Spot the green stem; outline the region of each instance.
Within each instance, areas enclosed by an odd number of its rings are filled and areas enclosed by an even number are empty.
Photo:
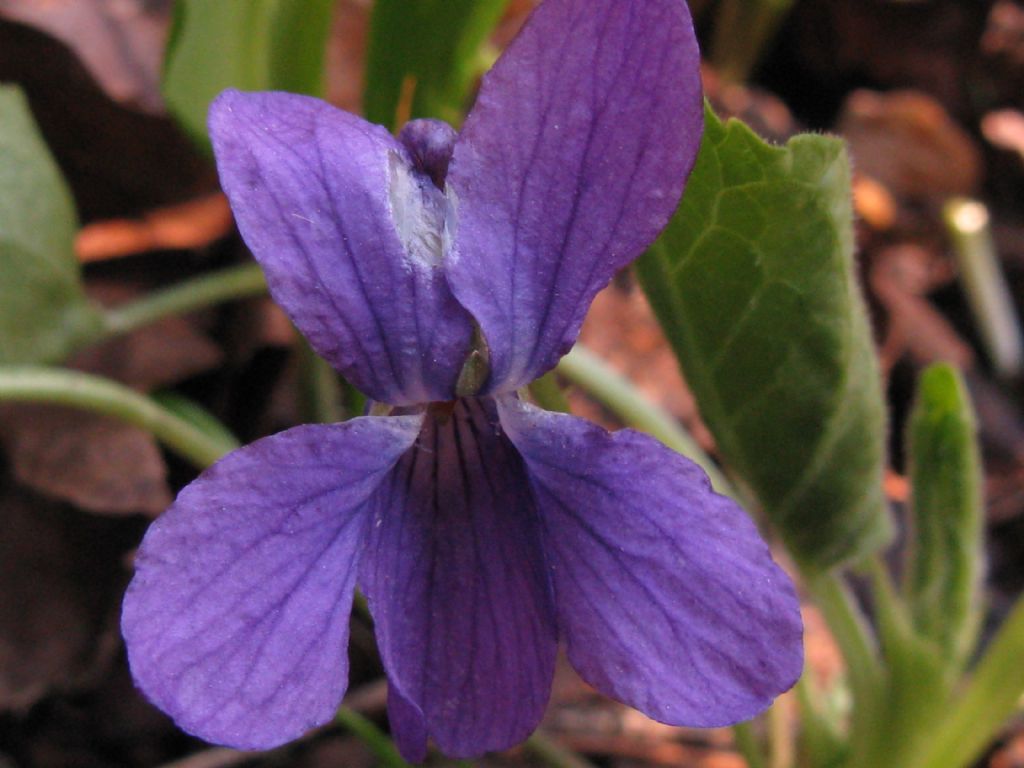
[[[140,299],[105,312],[106,323],[102,333],[103,338],[126,333],[170,315],[185,313],[227,301],[265,294],[267,289],[261,268],[255,263],[248,263],[195,277],[184,281],[173,287],[153,292]]]
[[[672,415],[652,403],[628,380],[583,346],[578,343],[559,363],[557,371],[567,379],[582,388],[614,413],[627,425],[650,434],[667,446],[694,461],[705,470],[717,491],[739,499],[737,493],[712,460]]]
[[[546,410],[566,413],[570,412],[569,403],[558,381],[557,371],[553,370],[529,384],[529,392],[533,399],[538,405]]]
[[[0,367],[0,401],[41,402],[78,408],[113,417],[148,431],[172,450],[199,467],[205,468],[239,445],[221,435],[215,436],[205,433],[147,397],[125,386],[101,377],[65,369],[29,366]]]
[[[729,82],[746,82],[792,5],[794,0],[721,0],[715,17],[714,34],[711,47],[711,61],[722,78]]]
[[[814,574],[805,573],[805,581],[824,617],[843,655],[854,700],[854,712],[868,713],[872,711],[878,690],[884,679],[884,672],[880,659],[877,643],[863,615],[839,574],[830,571]]]
[[[880,556],[876,554],[864,560],[864,569],[872,584],[872,593],[876,608],[875,614],[884,651],[886,635],[899,636],[908,636],[912,634],[907,607],[899,596],[888,568]]]
[[[390,738],[369,719],[351,709],[341,707],[336,716],[336,721],[345,727],[361,740],[373,753],[384,768],[411,768],[410,764],[403,759]]]
[[[833,718],[825,715],[817,700],[817,693],[813,688],[814,670],[805,662],[804,673],[796,684],[795,690],[799,707],[800,742],[800,754],[807,764],[813,766],[834,766],[842,764],[843,757],[848,753],[848,746],[839,734],[839,729]]]
[[[523,745],[524,749],[534,755],[542,764],[551,768],[594,768],[593,764],[549,737],[540,731],[536,731]]]
[[[300,412],[305,423],[334,423],[342,420],[342,403],[341,385],[333,368],[315,352],[304,338],[299,338],[294,347],[298,356],[300,394]]]
[[[1020,709],[1024,685],[1024,598],[1020,598],[979,663],[967,687],[938,727],[934,729],[923,756],[911,763],[913,768],[958,768],[972,764],[1013,714]]]
[[[732,726],[732,730],[734,737],[735,745],[747,764],[748,768],[767,768],[767,764],[762,751],[761,745],[753,727],[753,721],[745,721]]]
[[[1024,339],[1011,290],[996,250],[991,231],[991,219],[987,207],[977,200],[954,198],[944,205],[943,215],[960,271],[961,279],[982,340],[997,373],[1004,377],[1018,377],[1024,364]]]

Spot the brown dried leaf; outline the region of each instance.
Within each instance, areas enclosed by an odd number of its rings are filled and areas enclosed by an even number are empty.
[[[27,96],[36,121],[74,193],[77,208],[83,221],[136,216],[161,206],[188,200],[217,188],[214,169],[170,119],[126,108],[108,97],[66,45],[32,27],[0,18],[0,81],[17,83]]]
[[[0,652],[0,710],[24,711],[50,690],[72,690],[87,684],[104,670],[118,649],[117,626],[118,606],[126,575],[120,561],[121,551],[109,522],[84,516],[8,485],[0,490],[0,519],[4,533],[0,538]]]
[[[75,250],[80,262],[102,261],[157,250],[191,249],[206,246],[227,235],[233,226],[233,219],[226,198],[219,192],[196,199],[146,212],[141,219],[117,219],[95,222],[82,228],[75,239]]]
[[[983,134],[988,141],[998,148],[1014,152],[1024,160],[1024,114],[1014,109],[1003,109],[991,112],[985,115],[981,123],[981,129]]]
[[[933,266],[936,261],[928,251],[915,245],[901,245],[887,248],[877,255],[871,267],[870,282],[873,295],[886,311],[888,328],[881,352],[884,369],[888,370],[907,353],[915,363],[923,366],[940,361],[950,362],[964,370],[974,366],[974,353],[969,344],[963,340],[953,326],[926,298],[927,293],[941,283],[942,279],[938,269]]]
[[[941,200],[952,195],[970,195],[976,191],[981,179],[981,155],[973,139],[949,115],[940,103],[924,93],[913,91],[876,92],[861,90],[850,95],[845,104],[837,129],[849,141],[852,158],[857,171],[878,181],[899,197]]]
[[[127,334],[88,348],[77,354],[69,362],[70,367],[111,378],[140,391],[151,391],[188,378],[218,365],[222,357],[220,349],[183,317],[171,316]],[[101,299],[109,299],[113,292],[107,285],[97,292],[98,286],[90,285],[90,294],[95,296],[99,293]]]
[[[0,439],[9,457],[13,473],[19,483],[93,513],[118,515],[141,513],[155,516],[169,505],[171,496],[166,477],[167,469],[156,442],[148,433],[113,419],[84,411],[56,406],[25,404],[3,409]]]
[[[0,440],[17,480],[30,488],[98,514],[119,515],[139,513],[156,515],[171,502],[166,466],[155,439],[148,433],[115,419],[73,409],[47,405],[21,404],[0,409]],[[220,361],[220,350],[182,318],[170,317],[82,352],[69,363],[72,367],[111,378],[141,391],[149,391],[186,378],[215,366]],[[111,294],[109,287],[101,293]]]
[[[642,291],[630,284],[625,275],[598,294],[589,311],[581,332],[581,341],[635,384],[642,393],[680,419],[702,446],[709,450],[713,448],[714,441],[699,415],[694,397],[683,379],[678,364]],[[600,412],[574,396],[572,403],[575,411],[602,422]]]
[[[800,72],[793,85],[803,88],[807,100],[822,100],[820,90],[808,88],[807,79],[827,90],[845,90],[850,82],[874,81],[882,88],[911,87],[929,93],[961,113],[977,102],[976,81],[968,72],[978,53],[978,41],[984,26],[988,3],[957,0],[818,0],[796,3],[788,25],[794,33],[786,48],[787,57],[799,62]]]
[[[328,41],[326,53],[326,93],[328,101],[348,111],[359,112],[363,85],[364,66],[370,10],[370,0],[339,0],[334,14],[332,28]]]
[[[156,2],[139,0],[0,0],[0,15],[31,25],[62,41],[74,51],[92,75],[114,100],[127,103],[152,112],[163,111],[163,105],[160,93],[160,73],[164,44],[170,21],[170,3],[165,0]]]
[[[855,212],[860,219],[873,229],[877,231],[886,231],[892,229],[896,222],[898,213],[897,204],[890,192],[884,185],[866,176],[855,174],[853,182],[853,195]]]
[[[991,103],[1017,103],[1024,83],[1024,5],[1018,0],[997,0],[991,6],[980,44],[983,60],[984,72],[988,75],[986,85],[993,90]]]

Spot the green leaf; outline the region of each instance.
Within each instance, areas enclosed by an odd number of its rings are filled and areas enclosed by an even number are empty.
[[[209,149],[206,120],[209,104],[222,90],[231,87],[247,90],[283,90],[321,96],[324,88],[323,75],[325,49],[333,7],[333,0],[178,0],[164,68],[163,92],[169,108],[198,143]]]
[[[801,766],[814,766],[814,768],[840,768],[846,764],[850,751],[850,745],[841,734],[838,715],[834,710],[839,709],[832,702],[813,688],[814,684],[810,680],[815,673],[805,665],[805,672],[794,688],[797,695],[799,718],[799,728],[797,746],[799,756],[797,764]]]
[[[325,93],[325,64],[326,46],[330,31],[335,0],[279,0],[270,32],[269,67],[270,76],[268,88],[323,97]]]
[[[467,98],[475,77],[484,69],[480,53],[481,46],[498,21],[508,0],[376,0],[372,16],[363,104],[366,119],[397,129],[407,118],[428,117],[443,119],[455,125],[460,124]],[[411,97],[411,103],[403,104],[403,100]]]
[[[936,642],[949,664],[958,668],[972,650],[980,617],[980,592],[983,561],[981,473],[974,415],[968,394],[956,369],[943,363],[927,369],[919,380],[916,401],[907,429],[912,487],[912,534],[905,588],[914,624],[919,634]]]
[[[1024,623],[1024,598],[1018,598],[1009,614],[989,644],[960,695],[947,710],[940,726],[934,729],[916,758],[906,763],[909,768],[959,768],[976,764],[1008,719],[1020,711],[1020,701],[1024,693]]]
[[[150,396],[153,401],[170,413],[187,423],[212,440],[226,447],[227,450],[233,450],[240,446],[237,437],[216,417],[197,402],[173,390],[165,390],[154,393]]]
[[[949,707],[954,676],[949,674],[938,646],[915,632],[907,615],[907,607],[895,592],[886,565],[876,558],[871,564],[874,612],[884,657],[884,678],[872,701],[860,703],[867,716],[855,721],[851,736],[852,756],[848,764],[855,766],[906,766],[911,764],[913,756],[934,739],[934,734],[942,729],[941,722]]]
[[[73,240],[78,224],[71,195],[31,115],[27,102],[18,88],[0,86],[0,364],[60,361],[79,341],[98,330],[100,317],[87,301],[81,281],[79,266],[73,250]]]
[[[728,464],[749,484],[795,557],[806,567],[827,567],[876,549],[890,537],[890,524],[882,491],[885,416],[879,373],[866,313],[854,272],[849,167],[844,145],[837,139],[815,135],[796,136],[784,147],[769,146],[737,120],[724,125],[708,109],[702,148],[679,209],[664,234],[638,263],[638,274],[700,405],[700,410]]]

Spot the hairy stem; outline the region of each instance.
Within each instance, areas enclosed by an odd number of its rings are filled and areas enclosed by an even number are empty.
[[[403,759],[390,738],[370,720],[354,710],[342,707],[336,715],[336,721],[355,735],[373,752],[380,764],[386,768],[411,768],[410,764]]]
[[[32,366],[0,367],[0,401],[40,402],[77,408],[113,417],[148,431],[169,448],[198,467],[205,468],[239,445],[221,434],[206,433],[144,395],[111,380],[89,374],[63,369]]]
[[[870,729],[879,706],[878,698],[884,684],[886,674],[881,659],[877,640],[839,572],[828,571],[817,573],[805,573],[805,582],[828,625],[831,632],[843,655],[853,700],[853,714],[852,731],[855,735]]]
[[[106,323],[99,340],[131,331],[167,316],[190,312],[230,300],[235,300],[265,294],[268,289],[261,269],[257,263],[248,263],[191,278],[169,288],[153,292],[142,298],[105,312]]]

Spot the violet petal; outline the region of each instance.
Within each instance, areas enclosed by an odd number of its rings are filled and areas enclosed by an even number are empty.
[[[182,491],[175,503],[150,527],[138,552],[135,575],[124,600],[122,627],[133,677],[143,692],[185,730],[208,741],[244,749],[266,749],[286,742],[332,719],[347,685],[347,648],[349,616],[359,555],[370,519],[369,497],[417,436],[421,417],[359,418],[340,425],[300,426],[230,453]]]
[[[375,620],[378,644],[393,692],[389,708],[397,743],[408,759],[421,759],[429,735],[445,754],[462,758],[512,746],[525,738],[541,719],[549,696],[556,650],[556,632],[534,509],[522,463],[511,444],[497,432],[493,403],[485,400],[459,400],[447,415],[432,407],[417,445],[407,453],[391,474],[391,486],[381,491],[360,578]]]
[[[492,371],[488,392],[507,391],[527,383],[552,367],[572,344],[595,293],[651,243],[673,214],[698,150],[703,120],[697,44],[685,2],[674,0],[545,0],[483,81],[477,101],[456,144],[447,179],[449,246],[445,264],[455,296],[477,319],[490,348]]]
[[[425,118],[411,121],[404,126],[398,136],[400,142],[406,147],[414,167],[429,177],[439,189],[443,189],[457,135],[456,131],[448,124],[440,120]]]
[[[313,98],[291,94],[223,92],[210,108],[210,131],[221,181],[245,241],[265,270],[271,293],[319,353],[371,398],[396,405],[450,398],[471,342],[472,320],[453,298],[440,267],[445,200],[428,176],[414,171],[406,148],[385,130]]]
[[[392,685],[388,687],[387,705],[388,719],[392,737],[401,754],[410,762],[419,763],[427,758],[427,744],[429,737],[426,720],[421,709],[403,696],[397,686]]]
[[[791,581],[775,563],[751,521],[733,501],[712,491],[706,476],[698,466],[647,436],[628,429],[613,433],[571,416],[546,412],[507,396],[498,401],[502,426],[525,460],[541,518],[560,631],[573,667],[594,687],[665,723],[710,728],[746,720],[761,711],[796,681],[802,670],[802,626],[799,607]]]

